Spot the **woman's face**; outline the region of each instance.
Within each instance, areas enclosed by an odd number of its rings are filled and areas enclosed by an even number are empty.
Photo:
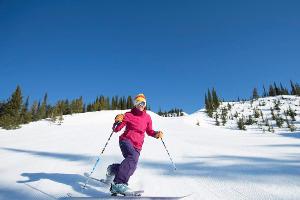
[[[141,111],[145,111],[144,110],[146,106],[146,102],[142,102],[140,103],[135,107]]]

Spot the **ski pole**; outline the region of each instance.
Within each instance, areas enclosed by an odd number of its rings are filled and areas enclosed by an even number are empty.
[[[112,136],[114,131],[112,131],[103,149],[102,150],[102,151],[98,157],[97,160],[88,176],[88,178],[85,183],[83,187],[82,185],[82,189],[86,189],[86,185],[87,185],[89,181],[91,176],[95,170],[96,167],[100,160],[100,158],[109,142]]]
[[[162,138],[161,139],[161,140],[165,148],[165,150],[166,150],[169,157],[172,163],[174,170],[176,170],[176,167],[173,161],[167,148]]]

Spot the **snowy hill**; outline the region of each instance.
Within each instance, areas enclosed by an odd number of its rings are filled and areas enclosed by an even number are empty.
[[[230,128],[237,128],[237,123],[239,120],[245,124],[245,128],[253,131],[262,132],[274,132],[278,133],[290,132],[294,132],[300,128],[300,97],[287,95],[283,95],[281,96],[261,98],[256,100],[241,102],[223,102],[218,111],[220,122],[222,125],[222,113],[226,115],[226,121],[229,121],[225,125],[225,127]]]
[[[285,95],[280,96],[261,98],[254,100],[249,101],[233,102],[222,102],[220,106],[217,110],[213,115],[215,125],[223,126],[230,129],[241,129],[238,124],[239,122],[243,125],[245,130],[249,130],[260,133],[269,132],[276,133],[295,132],[300,129],[300,96]]]
[[[161,141],[146,136],[137,170],[131,178],[129,183],[131,188],[145,190],[145,196],[168,196],[193,194],[185,199],[296,199],[300,199],[300,132],[296,131],[292,133],[282,130],[280,134],[269,133],[261,134],[254,128],[249,128],[245,131],[240,131],[235,127],[230,128],[230,123],[224,127],[214,125],[215,120],[207,117],[202,110],[191,115],[175,118],[163,118],[151,112],[154,130],[162,130],[165,134],[164,140],[178,170],[173,171],[172,165]],[[80,185],[85,183],[86,179],[83,174],[90,171],[109,136],[114,116],[125,111],[101,111],[91,113],[77,114],[70,116],[64,116],[65,120],[61,125],[55,125],[45,120],[24,125],[21,129],[7,131],[0,129],[0,150],[1,160],[0,171],[1,175],[0,184],[0,200],[14,199],[63,199],[67,193],[71,193],[75,196],[102,196],[107,195],[109,189],[92,181],[87,190],[81,190]],[[108,164],[121,161],[122,157],[118,145],[119,132],[113,136],[106,149],[94,174],[98,178],[103,178]],[[239,109],[232,101],[232,114]],[[296,99],[295,107],[291,106],[293,110],[299,103]],[[244,103],[244,110],[248,105]],[[258,106],[254,101],[253,106]],[[298,121],[299,114],[295,117]]]

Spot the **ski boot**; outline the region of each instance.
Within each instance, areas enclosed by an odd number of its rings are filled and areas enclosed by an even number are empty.
[[[137,194],[136,191],[131,190],[127,185],[128,184],[124,184],[122,183],[118,184],[112,183],[110,189],[111,194],[112,192],[112,196],[117,196],[119,194],[125,196],[140,196],[140,194]]]

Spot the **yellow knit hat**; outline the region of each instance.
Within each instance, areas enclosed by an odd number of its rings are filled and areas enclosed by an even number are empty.
[[[144,102],[146,103],[146,98],[144,94],[142,93],[141,93],[137,95],[134,100],[134,106],[137,106],[139,103]]]

